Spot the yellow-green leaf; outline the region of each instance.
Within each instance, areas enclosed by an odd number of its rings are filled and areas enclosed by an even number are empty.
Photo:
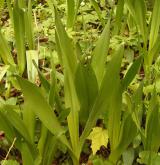
[[[89,138],[92,142],[91,146],[93,153],[94,156],[98,150],[99,150],[101,146],[107,146],[108,142],[108,132],[107,130],[100,127],[94,127],[92,131],[88,137],[88,140]]]

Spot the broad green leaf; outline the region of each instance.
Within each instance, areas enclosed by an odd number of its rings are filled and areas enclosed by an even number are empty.
[[[25,28],[24,15],[24,11],[23,9],[19,7],[18,2],[19,1],[16,1],[13,9],[13,13],[14,27],[14,31],[16,43],[17,57],[18,64],[20,73],[23,74],[26,64],[25,49]]]
[[[21,87],[23,93],[28,105],[28,109],[29,107],[39,118],[46,127],[47,128],[48,128],[51,133],[53,133],[56,137],[60,139],[62,143],[64,143],[70,150],[70,146],[64,134],[65,132],[63,128],[61,126],[54,112],[47,102],[43,96],[40,92],[38,87],[28,81],[23,79],[19,77],[17,77],[17,79]],[[30,92],[31,91],[33,92]]]
[[[160,37],[157,37],[157,39],[153,47],[148,53],[149,58],[152,63],[152,59],[153,60],[157,61],[155,60],[159,57],[160,47]]]
[[[54,158],[55,153],[56,155],[57,146],[58,148],[57,142],[58,142],[56,138],[50,134],[48,134],[44,148],[43,158],[42,163],[42,165],[51,165],[52,162]]]
[[[25,125],[23,122],[23,120],[22,120],[20,115],[16,112],[14,110],[11,106],[7,105],[2,108],[4,108],[4,112],[8,120],[12,125],[21,135],[28,143],[33,144],[31,138]]]
[[[127,72],[123,80],[122,79],[122,84],[124,91],[132,81],[134,78],[137,73],[138,75],[138,71],[141,65],[142,61],[142,57],[140,56],[139,58],[135,60]]]
[[[34,165],[34,156],[35,156],[32,152],[32,151],[28,146],[27,144],[22,142],[20,150],[21,152],[22,157],[23,165],[33,164]]]
[[[139,130],[141,131],[141,126],[143,111],[143,100],[142,102],[143,94],[143,81],[139,86],[135,92],[132,97],[133,111],[133,119],[135,122]]]
[[[41,133],[40,131],[40,137],[38,143],[38,147],[37,147],[39,151],[39,153],[41,156],[41,158],[44,153],[44,150],[47,137],[49,132],[47,128],[43,125],[41,125],[41,131],[40,129]]]
[[[27,103],[27,100],[24,104],[23,109],[22,107],[23,113],[23,121],[26,127],[31,138],[33,145],[35,141],[35,131],[36,121],[36,117],[33,111],[31,110],[33,109],[30,109]]]
[[[108,121],[108,130],[111,147],[111,150],[113,150],[117,147],[119,140],[120,127],[121,119],[122,103],[122,91],[120,83],[120,81],[117,77],[117,80],[115,79],[112,95],[110,97],[110,102],[108,108],[109,113],[107,114],[109,115],[108,118],[109,118]]]
[[[144,0],[125,0],[125,2],[127,5],[127,7],[138,28],[138,30],[142,36],[145,48],[147,47],[147,40],[148,36],[147,31],[146,14],[146,5]]]
[[[147,40],[148,36],[147,31],[146,16],[146,5],[144,0],[135,0],[134,3],[135,13],[134,18],[135,16],[135,20],[137,24],[139,30],[142,36],[144,43],[146,49],[147,46]]]
[[[80,6],[80,3],[83,1],[81,0],[67,0],[67,28],[71,28],[71,30],[74,26],[77,16],[78,10]]]
[[[160,2],[159,0],[155,0],[154,2],[154,6],[152,14],[151,28],[150,32],[149,41],[149,50],[150,50],[154,47],[154,43],[155,44],[158,37],[159,32],[160,20]]]
[[[92,130],[92,131],[88,137],[87,139],[91,140],[92,141],[91,146],[93,154],[94,156],[98,150],[99,150],[101,146],[105,146],[106,147],[108,143],[108,131],[104,129],[103,129],[100,127],[94,127]]]
[[[97,96],[98,92],[98,85],[95,74],[91,66],[89,65],[85,66],[82,64],[80,62],[77,68],[75,79],[75,82],[77,94],[80,104],[81,108],[80,111],[80,122],[82,122],[84,124],[87,120],[92,107]]]
[[[93,55],[92,59],[92,63],[91,64],[93,68],[93,69],[95,72],[97,78],[98,84],[100,87],[105,71],[105,67],[106,59],[109,47],[110,37],[110,22],[109,20],[107,24],[106,24],[105,28],[102,33],[97,43],[96,42],[96,46],[92,54]]]
[[[28,80],[34,83],[36,80],[38,73],[36,68],[33,63],[33,60],[38,66],[38,52],[35,50],[30,50],[26,51],[27,68],[28,78]],[[31,137],[33,143],[34,143],[35,133],[35,127],[36,121],[35,114],[28,106],[26,101],[24,108],[23,113],[24,124],[25,122],[26,126],[29,126],[26,128],[29,128],[28,131]]]
[[[117,147],[112,151],[111,152],[109,159],[110,160],[114,163],[116,163],[118,159],[119,159],[121,155],[132,141],[136,135],[137,133],[137,128],[130,114],[125,116],[121,125],[121,130],[119,139],[119,143]]]
[[[147,113],[147,117],[146,121],[145,132],[146,137],[145,146],[145,150],[149,150],[152,151],[157,152],[160,146],[160,140],[159,142],[160,134],[160,123],[159,116],[160,118],[159,110],[159,106],[158,99],[156,95],[156,94],[155,90],[152,96],[152,98],[150,102],[149,109]]]
[[[95,124],[100,114],[109,110],[108,107],[109,109],[110,104],[115,104],[115,102],[112,102],[113,93],[115,94],[113,95],[120,94],[115,92],[115,89],[121,84],[118,84],[119,79],[119,75],[121,64],[122,59],[124,51],[124,49],[122,45],[115,51],[115,52],[111,60],[108,65],[102,82],[99,93],[97,96],[95,103],[91,111],[85,127],[83,132],[80,138],[81,148],[83,145],[85,140],[89,134],[91,130]],[[115,121],[119,123],[119,118],[118,121]],[[120,117],[118,116],[117,116],[118,118]],[[119,126],[120,125],[116,126],[119,127]],[[116,129],[115,131],[117,131]],[[117,138],[116,136],[115,138]],[[119,109],[118,110],[119,112]]]
[[[26,4],[24,0],[19,0],[17,1],[20,8],[26,8]]]
[[[74,49],[72,41],[68,36],[63,26],[59,16],[56,9],[55,10],[55,18],[56,32],[57,38],[59,42],[60,48],[61,49],[63,65],[65,65],[66,71],[67,69],[70,74],[72,75],[69,75],[73,77],[73,76],[76,70],[77,60],[76,55],[74,53]]]
[[[74,83],[75,79],[75,74],[77,66],[77,57],[75,54],[74,47],[72,41],[68,36],[63,26],[58,14],[57,9],[55,9],[55,15],[56,35],[56,42],[58,43],[59,49],[59,53],[62,53],[62,62],[64,69],[64,81],[65,101],[65,107],[71,109],[70,113],[67,119],[71,142],[72,144],[73,151],[76,156],[77,162],[79,158],[79,144],[78,146],[79,140],[79,117],[78,119],[79,104]]]
[[[126,114],[126,118],[125,116],[121,125],[121,129],[119,143],[118,148],[120,148],[120,147],[124,150],[132,141],[136,135],[137,133],[137,128],[133,120],[131,115],[129,113],[127,116]],[[132,130],[132,132],[129,131]]]
[[[11,143],[16,136],[13,128],[13,127],[10,123],[6,117],[2,112],[2,108],[0,108],[0,119],[1,123],[0,126],[0,130],[3,130],[5,133],[7,138]]]

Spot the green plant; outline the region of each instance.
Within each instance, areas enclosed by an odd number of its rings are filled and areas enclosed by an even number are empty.
[[[159,60],[158,56],[159,50],[159,21],[156,21],[156,13],[159,13],[158,0],[155,0],[151,22],[147,19],[146,12],[147,14],[146,2],[142,0],[131,1],[127,0],[119,0],[116,6],[112,4],[116,12],[112,10],[110,15],[107,19],[107,25],[103,19],[100,6],[96,1],[91,1],[85,2],[93,6],[97,14],[100,21],[96,33],[103,29],[96,42],[92,44],[88,51],[76,41],[82,39],[83,34],[76,32],[76,18],[81,1],[65,1],[67,5],[67,22],[63,19],[65,16],[64,11],[60,11],[58,3],[64,4],[64,0],[60,2],[49,0],[49,7],[55,18],[53,32],[55,30],[53,50],[48,50],[49,54],[47,59],[39,59],[39,41],[37,51],[34,39],[34,31],[32,17],[32,4],[30,0],[26,5],[23,1],[14,1],[12,11],[11,1],[7,0],[7,5],[13,26],[15,37],[15,46],[17,50],[17,63],[10,50],[10,46],[0,31],[0,53],[2,61],[5,65],[1,68],[0,80],[5,80],[6,90],[5,100],[0,99],[0,130],[4,130],[7,141],[11,144],[11,149],[13,145],[21,152],[23,165],[50,165],[57,158],[58,154],[67,156],[64,162],[59,163],[80,165],[81,154],[85,152],[89,152],[89,159],[94,164],[104,164],[108,165],[122,163],[134,164],[136,162],[147,164],[156,164],[159,160],[158,152],[160,145],[159,140],[160,136],[159,132],[160,128],[159,113]],[[9,98],[12,86],[9,80],[11,80],[13,86],[21,91],[17,99]],[[107,160],[103,160],[97,153],[101,150],[101,144],[109,150]],[[0,163],[6,164],[12,163],[16,164],[16,161],[8,160],[4,160]],[[92,152],[88,151],[90,143],[86,139],[90,139]],[[81,27],[85,28],[84,23],[82,20]],[[97,141],[100,136],[104,136],[101,140]],[[101,125],[96,124],[100,119]],[[128,50],[132,51],[132,58],[130,54]],[[135,32],[136,36],[129,33]],[[85,35],[87,35],[87,30],[85,29]],[[142,78],[143,69],[144,67],[144,74]],[[147,26],[149,21],[150,27]],[[130,32],[126,35],[127,30]],[[19,96],[23,101],[19,100]],[[79,34],[82,36],[75,36]]]

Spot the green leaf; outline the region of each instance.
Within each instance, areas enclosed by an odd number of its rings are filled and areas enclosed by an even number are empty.
[[[14,62],[14,61],[12,57],[10,47],[9,48],[8,44],[1,31],[1,28],[0,30],[0,44],[1,42],[0,47],[0,55],[5,64],[12,64],[13,66]]]
[[[72,144],[73,151],[76,156],[77,162],[79,158],[79,144],[78,146],[79,140],[79,119],[78,114],[79,108],[79,104],[74,83],[75,79],[75,74],[77,66],[77,57],[75,54],[74,47],[72,41],[68,36],[63,26],[57,11],[57,9],[55,9],[55,15],[56,35],[56,42],[58,43],[59,53],[62,53],[62,62],[64,69],[64,81],[65,101],[65,105],[66,109],[69,108],[71,109],[70,113],[67,119],[71,142]]]
[[[160,20],[160,2],[159,0],[155,0],[154,2],[154,6],[152,14],[151,28],[150,32],[149,41],[149,50],[151,50],[155,44],[157,40],[159,32]]]
[[[20,85],[25,98],[26,99],[28,104],[28,108],[30,108],[39,118],[46,127],[47,128],[49,129],[51,133],[53,133],[56,137],[60,139],[62,143],[64,143],[70,150],[70,146],[64,134],[65,132],[63,128],[61,126],[54,112],[49,105],[46,100],[40,92],[38,87],[30,82],[19,77],[17,77],[17,79]],[[31,91],[33,92],[30,92]]]
[[[137,128],[130,114],[129,114],[125,116],[121,125],[121,130],[120,134],[119,143],[117,147],[112,151],[111,152],[109,159],[110,160],[114,163],[116,163],[119,158],[124,151],[133,140],[137,133]]]
[[[82,122],[84,124],[87,120],[92,107],[97,96],[98,92],[98,85],[95,74],[91,66],[89,65],[85,66],[82,64],[80,62],[77,68],[75,79],[76,90],[77,94],[80,104],[81,107],[80,112],[80,122]]]
[[[6,0],[7,6],[9,13],[10,18],[12,23],[13,23],[13,12],[11,0]]]
[[[55,20],[56,30],[57,38],[59,42],[60,47],[62,55],[63,64],[64,66],[65,64],[66,70],[68,70],[71,75],[69,76],[75,77],[73,76],[76,70],[77,62],[77,58],[74,52],[73,45],[73,44],[71,40],[68,36],[63,26],[59,16],[56,9],[55,10]]]
[[[22,142],[20,150],[21,151],[22,159],[24,165],[33,164],[34,164],[34,159],[35,155],[33,154],[31,149],[29,148],[27,144]]]
[[[45,145],[44,146],[43,161],[42,160],[43,165],[51,165],[54,158],[54,155],[56,155],[56,151],[58,146],[57,143],[58,142],[56,138],[50,134],[48,134]]]
[[[28,143],[33,144],[31,138],[25,125],[23,122],[23,121],[18,113],[14,111],[14,110],[11,106],[7,105],[4,105],[3,109],[6,116],[8,120],[12,125],[21,135]]]
[[[140,56],[139,58],[135,60],[127,72],[123,80],[122,79],[122,84],[124,91],[132,81],[134,78],[137,73],[138,75],[138,69],[139,71],[142,61],[142,57]]]
[[[91,66],[92,64],[93,69],[95,72],[97,78],[98,84],[100,87],[105,71],[105,67],[106,59],[109,47],[110,37],[110,20],[109,20],[104,29],[97,43],[96,42],[96,46],[92,54],[93,58],[92,56],[92,61]]]
[[[15,132],[12,125],[10,123],[6,117],[2,112],[2,108],[0,108],[0,119],[1,123],[0,126],[0,130],[3,130],[5,133],[7,138],[11,143],[15,137],[16,137]]]
[[[142,101],[143,95],[143,81],[139,86],[135,92],[132,97],[133,111],[133,119],[135,122],[138,128],[141,132],[142,133],[141,125],[143,114],[143,99]]]
[[[159,55],[160,49],[160,37],[157,37],[157,39],[153,47],[149,52],[148,55],[150,58],[151,59],[152,59],[156,60]]]
[[[111,147],[111,150],[113,150],[117,147],[119,140],[120,127],[121,119],[122,103],[122,91],[120,83],[120,80],[116,79],[118,80],[115,79],[112,95],[110,96],[110,100],[108,108],[109,113],[108,114],[109,117],[108,122],[108,130]]]
[[[29,47],[29,49],[34,50],[35,48],[34,32],[33,26],[33,22],[32,9],[32,0],[29,0],[28,3],[28,9],[25,13],[25,29],[26,37]]]
[[[68,28],[72,28],[74,24],[75,18],[75,11],[76,13],[75,8],[75,0],[67,0],[67,26]]]
[[[17,57],[18,64],[20,73],[22,74],[24,71],[26,63],[25,50],[25,29],[24,14],[24,10],[19,7],[18,2],[19,1],[15,1],[15,4],[13,10],[14,29],[16,43]]]
[[[115,104],[115,102],[112,102],[111,99],[114,92],[114,95],[118,94],[119,96],[119,90],[117,93],[116,90],[112,90],[115,89],[121,84],[118,84],[118,82],[120,83],[119,73],[120,71],[121,63],[124,51],[124,49],[122,45],[121,45],[115,52],[110,62],[109,63],[103,79],[98,96],[97,97],[94,105],[91,111],[85,127],[83,132],[80,138],[81,148],[83,145],[85,140],[89,134],[92,128],[95,124],[99,116],[100,115],[104,112],[108,111],[109,105],[111,104]],[[119,120],[115,122],[119,122]],[[118,118],[120,117],[118,116],[117,116]],[[119,125],[116,126],[119,127]],[[115,131],[117,131],[116,129]],[[116,136],[115,138],[117,138]]]
[[[145,150],[149,150],[152,151],[157,152],[160,146],[160,140],[159,142],[160,136],[160,122],[159,117],[160,119],[159,109],[159,105],[157,95],[156,97],[156,93],[154,90],[151,101],[150,102],[149,109],[147,113],[147,116],[145,130],[146,139],[145,146]]]
[[[100,127],[94,127],[92,130],[92,131],[88,137],[88,139],[92,141],[92,142],[91,146],[92,150],[94,156],[98,150],[99,150],[101,146],[105,146],[106,147],[108,143],[108,131],[104,129],[103,129]]]
[[[146,14],[146,5],[144,0],[135,0],[134,3],[135,14],[134,17],[137,24],[139,30],[142,36],[145,47],[146,49],[147,45],[147,40],[148,36],[147,31]]]
[[[56,80],[56,74],[55,65],[53,60],[53,56],[51,59],[51,64],[52,68],[51,73],[51,82],[49,94],[49,103],[51,107],[53,107],[55,103],[55,99],[57,92],[57,86],[56,82],[57,78]]]
[[[27,51],[26,52],[27,66],[28,79],[32,82],[34,83],[36,80],[37,76],[38,72],[37,74],[37,69],[35,67],[33,63],[33,59],[38,66],[38,51],[34,50],[29,50]]]
[[[124,0],[119,0],[116,8],[116,14],[114,28],[114,33],[113,31],[114,35],[118,35],[119,31],[120,31],[121,25],[123,14],[124,4]]]
[[[31,111],[33,110],[29,108],[27,101],[24,103],[23,109],[22,107],[23,113],[23,121],[26,127],[31,138],[33,145],[35,141],[35,131],[36,121],[36,117],[33,111]]]

